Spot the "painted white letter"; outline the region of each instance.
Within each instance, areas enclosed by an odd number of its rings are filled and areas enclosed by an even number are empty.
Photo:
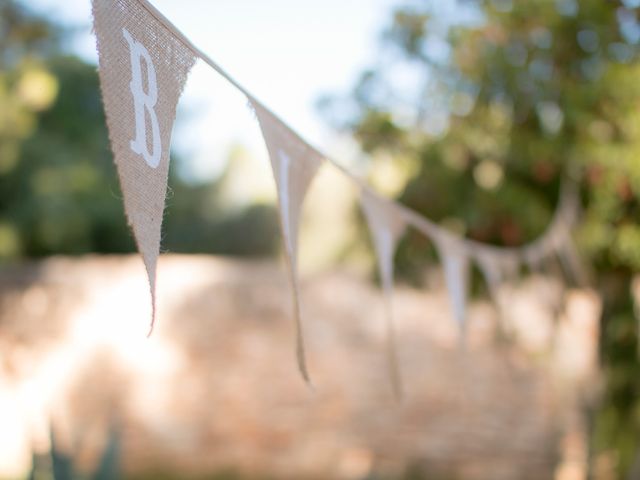
[[[123,34],[129,45],[131,62],[132,76],[130,87],[135,107],[135,123],[136,127],[135,140],[131,140],[130,147],[135,153],[141,155],[150,167],[155,168],[159,165],[161,157],[161,141],[158,120],[154,108],[158,99],[156,71],[148,51],[141,43],[135,40],[127,30],[123,28]],[[147,140],[146,112],[151,123],[152,143],[152,151],[149,152]],[[142,79],[143,81],[141,62],[142,58],[147,68],[147,92],[143,88]]]

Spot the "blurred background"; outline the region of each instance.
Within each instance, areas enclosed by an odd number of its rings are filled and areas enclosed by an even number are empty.
[[[308,3],[285,0],[151,1],[190,39],[313,144],[368,180],[375,188],[467,238],[502,246],[522,245],[542,233],[553,215],[563,176],[577,177],[583,212],[573,236],[589,276],[575,279],[552,260],[542,271],[524,270],[501,288],[500,302],[491,302],[478,274],[473,278],[468,347],[460,351],[435,251],[426,239],[411,231],[402,240],[396,256],[398,288],[395,307],[405,399],[395,402],[386,374],[382,309],[369,238],[350,185],[329,168],[321,171],[306,200],[301,239],[302,296],[314,390],[306,388],[294,369],[289,288],[279,262],[280,242],[273,181],[259,129],[242,96],[205,66],[198,64],[189,78],[176,121],[158,284],[160,317],[152,339],[145,339],[149,310],[144,271],[127,226],[104,122],[88,0],[0,0],[0,478],[423,479],[640,479],[640,371],[634,287],[640,260],[640,18],[639,0],[461,0],[449,2],[388,0]]]

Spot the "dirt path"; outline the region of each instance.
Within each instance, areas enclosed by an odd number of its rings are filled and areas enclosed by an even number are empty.
[[[63,444],[86,469],[94,463],[111,423],[120,425],[125,468],[130,472],[161,468],[196,474],[227,468],[279,478],[365,479],[378,474],[397,474],[412,465],[430,479],[445,478],[497,480],[562,478],[563,472],[580,472],[585,458],[581,407],[596,375],[598,301],[585,290],[561,293],[559,284],[535,277],[504,293],[509,302],[502,312],[503,327],[500,335],[494,307],[487,302],[472,303],[467,348],[461,351],[445,293],[438,286],[423,290],[400,287],[395,300],[399,354],[406,395],[400,404],[394,399],[387,376],[381,298],[377,289],[361,278],[335,271],[304,280],[302,289],[309,362],[314,388],[305,387],[295,368],[287,284],[279,264],[235,261],[208,256],[163,256],[159,271],[159,318],[152,339],[145,340],[150,302],[140,260],[136,257],[57,258],[0,271],[0,428],[0,477],[22,471],[30,461],[30,448],[47,448],[47,426],[50,417]]]

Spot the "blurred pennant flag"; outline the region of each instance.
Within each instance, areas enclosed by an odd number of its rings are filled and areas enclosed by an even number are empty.
[[[571,237],[568,227],[560,230],[559,238],[556,242],[555,246],[558,257],[563,268],[571,281],[578,286],[583,287],[589,284],[589,273],[579,254]]]
[[[524,262],[527,266],[530,272],[538,272],[542,270],[542,265],[545,257],[548,253],[545,248],[544,242],[538,241],[532,243],[525,248],[522,252],[522,258]]]
[[[397,398],[402,397],[402,386],[397,357],[393,316],[392,296],[393,292],[393,259],[398,240],[406,230],[407,225],[401,214],[397,212],[394,204],[375,195],[363,187],[360,196],[361,206],[371,234],[378,262],[378,266],[385,299],[385,311],[387,330],[387,348],[390,374],[393,388]]]
[[[490,296],[497,310],[498,318],[498,326],[501,330],[502,335],[508,336],[511,328],[504,314],[505,310],[507,297],[505,292],[500,288],[504,285],[516,280],[521,268],[521,261],[516,253],[500,251],[494,248],[487,248],[479,247],[474,253],[475,261],[485,281]]]
[[[451,302],[454,316],[463,334],[466,326],[466,307],[469,278],[469,258],[463,244],[453,235],[441,232],[435,242],[444,270],[445,281]]]
[[[297,363],[304,379],[310,382],[305,357],[297,273],[297,250],[300,215],[306,193],[319,168],[327,158],[312,147],[260,103],[244,88],[212,60],[198,49],[146,0],[91,0],[99,61],[100,82],[111,144],[123,194],[126,214],[147,271],[152,303],[151,334],[156,314],[156,270],[168,176],[171,133],[178,102],[189,73],[199,57],[247,96],[256,115],[267,147],[277,188],[280,221],[293,296]],[[395,202],[386,200],[376,195],[348,172],[329,159],[343,174],[360,187],[362,208],[373,238],[385,299],[389,365],[395,394],[400,398],[401,390],[392,313],[393,275],[393,258],[398,240],[409,224],[433,240],[442,262],[453,313],[464,339],[470,260],[474,259],[482,271],[494,296],[498,285],[518,274],[522,259],[533,269],[558,255],[565,268],[579,281],[586,281],[586,274],[571,240],[570,227],[575,223],[579,210],[579,195],[572,181],[563,186],[559,207],[547,232],[537,240],[523,247],[504,249],[483,246],[448,232],[429,220]]]
[[[487,252],[482,252],[477,254],[476,261],[488,288],[490,294],[494,302],[498,303],[498,291],[499,287],[504,280],[502,271],[499,266],[499,263],[497,259],[497,255]]]
[[[513,254],[495,251],[489,251],[481,249],[474,254],[477,265],[488,287],[489,292],[496,303],[499,303],[498,298],[498,290],[501,284],[515,280],[518,276],[521,264],[518,256]]]
[[[162,221],[167,184],[171,134],[178,100],[184,87],[189,72],[196,60],[194,54],[169,30],[135,0],[92,0],[92,6],[99,59],[99,72],[109,134],[123,194],[126,214],[147,271],[152,301],[151,330],[155,319],[155,291],[157,258],[159,254]]]
[[[297,271],[297,249],[299,224],[302,205],[307,191],[324,158],[281,121],[254,99],[249,100],[256,114],[268,151],[277,188],[281,226],[290,279],[292,285],[296,334],[296,353],[299,369],[304,379],[310,383],[305,357],[299,298]]]

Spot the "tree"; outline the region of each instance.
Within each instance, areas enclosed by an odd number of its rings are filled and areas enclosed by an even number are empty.
[[[633,273],[640,268],[640,227],[638,220],[640,189],[640,82],[638,1],[569,0],[518,2],[507,0],[467,0],[455,6],[417,0],[397,9],[383,37],[384,52],[381,63],[363,74],[348,99],[332,99],[321,104],[333,121],[352,132],[377,164],[392,161],[403,177],[397,198],[412,208],[476,240],[502,245],[517,245],[532,239],[543,231],[557,203],[560,178],[568,174],[578,177],[584,209],[581,227],[574,233],[582,254],[594,268],[597,288],[605,302],[602,318],[602,362],[608,386],[595,421],[594,444],[597,451],[612,451],[617,455],[618,475],[624,478],[638,450],[640,376],[637,333],[630,288]],[[398,253],[400,268],[415,264],[426,242],[416,235],[405,240]]]

